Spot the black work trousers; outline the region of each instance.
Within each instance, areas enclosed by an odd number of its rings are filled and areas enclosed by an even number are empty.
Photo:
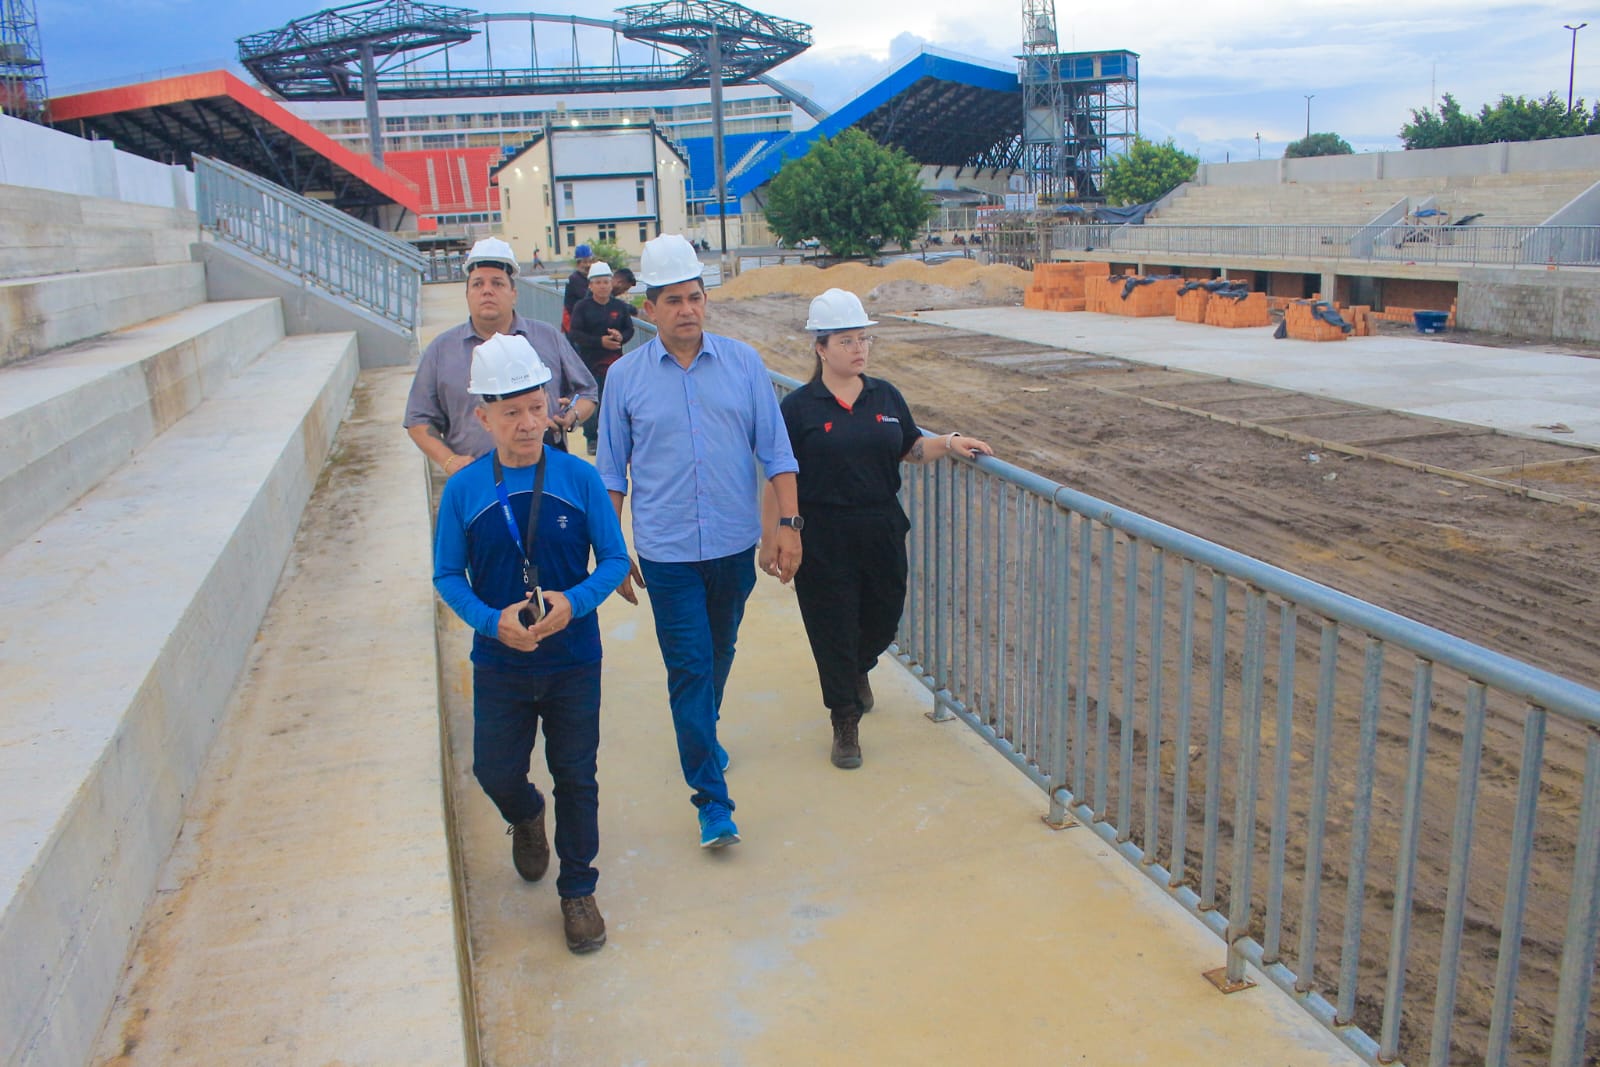
[[[906,535],[910,525],[896,502],[886,508],[858,509],[803,507],[802,562],[794,580],[803,620],[818,671],[824,704],[835,716],[860,714],[856,679],[874,665],[879,655],[892,643],[906,599],[907,581]]]

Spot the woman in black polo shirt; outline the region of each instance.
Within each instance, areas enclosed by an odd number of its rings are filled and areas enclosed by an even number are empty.
[[[887,381],[864,374],[871,339],[864,328],[873,325],[855,294],[832,288],[812,301],[806,329],[813,331],[816,366],[809,382],[786,397],[780,404],[797,461],[800,516],[780,518],[769,491],[761,566],[773,574],[767,548],[780,522],[802,529],[803,561],[794,578],[801,612],[833,726],[832,764],[847,769],[861,766],[858,719],[874,705],[868,673],[893,639],[906,598],[908,520],[897,499],[900,462],[927,463],[949,455],[993,454],[987,443],[955,433],[937,437],[922,437],[900,392]]]

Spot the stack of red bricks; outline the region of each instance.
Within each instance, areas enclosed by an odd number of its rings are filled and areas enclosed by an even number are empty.
[[[1308,300],[1298,300],[1288,303],[1285,312],[1288,338],[1320,342],[1345,340],[1347,333],[1340,327],[1327,322],[1316,315],[1314,309],[1316,301]]]
[[[1260,327],[1272,324],[1268,308],[1268,297],[1262,292],[1252,292],[1241,299],[1213,295],[1206,304],[1202,321],[1208,325],[1229,328]]]
[[[1032,285],[1024,292],[1023,307],[1056,311],[1080,311],[1086,308],[1085,284],[1095,278],[1109,275],[1109,264],[1090,262],[1039,263],[1034,268]]]
[[[1413,325],[1415,321],[1414,316],[1416,311],[1420,310],[1424,311],[1439,310],[1391,306],[1380,312],[1372,312],[1373,316],[1381,320],[1406,325]],[[1447,326],[1454,328],[1456,320],[1456,305],[1453,301],[1448,311]]]
[[[1209,304],[1213,302],[1211,293],[1201,286],[1177,294],[1175,305],[1175,318],[1179,321],[1200,324],[1205,323]]]
[[[1127,285],[1138,276],[1123,277],[1114,276],[1102,279],[1086,280],[1086,304],[1088,310],[1127,317],[1154,317],[1175,315],[1177,291],[1184,283],[1184,279],[1176,277],[1155,278],[1141,284]]]

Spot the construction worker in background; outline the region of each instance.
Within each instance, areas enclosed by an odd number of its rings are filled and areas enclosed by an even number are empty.
[[[465,263],[468,321],[441,333],[423,352],[409,395],[403,424],[419,449],[449,476],[492,448],[490,437],[474,415],[478,403],[468,390],[472,353],[480,344],[500,333],[526,338],[554,374],[548,387],[550,442],[564,451],[564,434],[598,409],[598,387],[577,353],[554,326],[517,315],[515,278],[519,270],[512,247],[503,240],[488,238],[475,243]]]
[[[508,824],[514,868],[525,881],[538,882],[547,871],[550,850],[545,830],[545,799],[528,777],[536,735],[542,723],[546,762],[554,783],[555,849],[560,862],[557,884],[568,948],[575,953],[593,952],[606,942],[605,924],[594,898],[598,874],[592,865],[599,848],[597,764],[601,686],[601,641],[595,609],[627,575],[630,563],[618,520],[597,473],[586,463],[550,448],[544,442],[549,371],[521,336],[496,335],[473,351],[468,389],[476,403],[474,417],[492,441],[492,453],[471,463],[445,485],[438,512],[434,582],[441,597],[474,631],[472,658],[474,697],[473,772]],[[592,549],[596,569],[587,571]]]
[[[908,520],[898,500],[901,462],[926,463],[948,456],[993,455],[988,443],[958,433],[924,438],[900,392],[888,381],[865,374],[872,339],[864,330],[873,324],[855,294],[831,288],[812,301],[805,329],[813,332],[814,370],[808,383],[785,396],[781,408],[792,450],[798,462],[798,505],[803,517],[804,566],[794,576],[800,609],[834,732],[830,761],[841,769],[860,767],[859,720],[875,704],[868,673],[894,638],[906,597]],[[779,574],[780,563],[775,536],[784,508],[769,485],[763,509],[764,533],[759,565],[770,574]]]
[[[766,367],[750,345],[703,331],[707,300],[696,251],[684,237],[669,233],[645,244],[639,274],[658,336],[619,359],[609,370],[602,407],[597,467],[619,516],[631,481],[634,545],[639,559],[618,590],[631,603],[638,603],[632,582],[647,586],[658,639],[668,676],[669,696],[681,768],[698,812],[701,847],[720,848],[740,841],[725,776],[729,760],[716,731],[745,602],[755,583],[754,549],[761,532],[756,459],[774,488],[783,523],[772,536],[773,573],[786,582],[800,565],[799,521],[796,510],[795,463]]]
[[[574,249],[575,257],[575,268],[567,280],[564,295],[564,308],[561,329],[564,334],[570,327],[570,317],[572,308],[588,294],[587,273],[595,261],[591,245],[581,244]]]
[[[622,355],[622,348],[634,334],[630,305],[612,296],[613,276],[610,266],[602,261],[594,264],[588,272],[589,294],[572,308],[568,337],[597,382],[603,400],[604,383],[608,369]],[[598,449],[598,411],[584,423],[588,455],[595,455]]]

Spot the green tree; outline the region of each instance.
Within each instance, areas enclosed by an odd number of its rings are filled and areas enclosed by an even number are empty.
[[[629,255],[615,243],[604,241],[596,241],[591,243],[591,250],[598,261],[604,261],[612,268],[613,272],[629,265]]]
[[[1353,149],[1342,137],[1333,133],[1313,133],[1304,138],[1290,143],[1285,149],[1284,158],[1299,158],[1353,154]]]
[[[1195,176],[1198,165],[1198,158],[1178,149],[1170,138],[1160,144],[1137,137],[1127,154],[1108,158],[1105,167],[1102,191],[1111,205],[1141,204],[1154,201]]]
[[[766,209],[768,223],[775,234],[790,245],[814,237],[835,256],[846,257],[872,254],[890,240],[909,248],[934,212],[931,202],[919,185],[917,164],[901,150],[883,147],[860,130],[848,129],[833,137],[818,140],[804,157],[787,160],[771,183]]]
[[[1435,111],[1412,110],[1412,120],[1401,127],[1400,136],[1405,149],[1450,147],[1511,141],[1520,142],[1600,133],[1600,103],[1589,109],[1581,99],[1570,109],[1552,92],[1542,98],[1502,95],[1496,104],[1483,104],[1476,116],[1467,114],[1451,94],[1446,93]]]

